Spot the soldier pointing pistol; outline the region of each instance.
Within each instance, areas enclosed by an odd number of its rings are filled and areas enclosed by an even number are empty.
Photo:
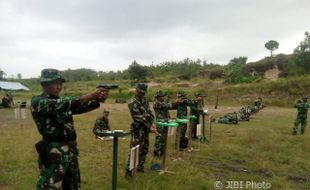
[[[169,101],[165,101],[165,98],[166,94],[162,91],[160,90],[156,92],[155,97],[155,101],[153,105],[153,106],[155,113],[156,121],[164,122],[168,122],[170,118],[169,111],[177,108],[177,104],[182,103],[182,100],[177,100],[176,102],[170,103]],[[155,140],[154,151],[154,156],[159,157],[161,157],[163,154],[165,143],[166,143],[165,140],[164,136],[166,133],[167,128],[161,128],[157,127],[157,132]]]
[[[78,150],[76,141],[77,135],[73,123],[73,115],[76,114],[86,113],[99,107],[101,102],[105,101],[108,95],[108,90],[103,88],[97,88],[94,92],[77,97],[68,96],[64,97],[59,96],[65,81],[61,76],[59,71],[55,69],[44,69],[41,73],[40,83],[43,91],[40,95],[32,97],[31,102],[31,113],[39,132],[42,136],[42,140],[36,144],[36,148],[39,155],[39,162],[40,174],[37,183],[36,190],[58,190],[62,189],[71,190],[77,190],[80,186],[80,173],[78,163]]]

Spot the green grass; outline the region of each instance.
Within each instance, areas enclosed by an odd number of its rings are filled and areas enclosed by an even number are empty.
[[[212,142],[200,145],[201,150],[190,153],[184,153],[182,161],[172,161],[173,153],[173,139],[170,140],[168,166],[175,174],[158,175],[158,173],[150,171],[151,154],[147,155],[146,174],[138,174],[137,189],[150,190],[160,189],[179,190],[200,190],[213,189],[214,181],[220,181],[224,183],[231,180],[244,181],[268,182],[272,184],[272,189],[310,189],[309,179],[310,173],[310,164],[309,160],[310,154],[310,130],[304,135],[291,136],[290,132],[294,119],[296,110],[287,108],[268,107],[252,117],[251,122],[243,122],[238,125],[227,125],[213,124]],[[39,171],[37,167],[37,154],[33,145],[41,138],[28,112],[27,119],[21,122],[13,119],[13,109],[0,109],[0,190],[25,190],[34,189]],[[104,104],[101,108],[86,114],[75,116],[75,125],[78,135],[78,143],[80,151],[80,164],[82,183],[82,190],[111,189],[112,155],[112,141],[102,141],[95,139],[92,133],[93,122],[105,107],[110,110],[110,122],[113,129],[121,129],[128,130],[131,121],[126,104]],[[118,189],[130,189],[130,183],[124,177],[124,170],[129,148],[129,136],[119,141]],[[212,115],[217,116],[229,111],[238,109],[240,107],[221,107],[220,111],[210,110]],[[153,149],[154,135],[150,134],[150,153]],[[194,141],[194,146],[198,149],[198,144]],[[151,162],[159,162],[158,159]]]

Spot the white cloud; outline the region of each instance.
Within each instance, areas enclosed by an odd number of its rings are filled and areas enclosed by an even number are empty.
[[[179,60],[187,57],[205,59],[210,62],[225,64],[232,58],[236,56],[248,56],[250,61],[257,60],[270,54],[263,45],[270,40],[277,40],[280,44],[279,49],[274,53],[290,53],[303,38],[303,33],[310,30],[310,25],[307,19],[310,15],[310,1],[306,0],[295,1],[291,0],[258,1],[250,0],[221,1],[213,0],[160,0],[156,1],[146,0],[92,0],[88,1],[80,0],[70,0],[66,1],[56,0],[31,0],[25,1],[17,0],[0,1],[0,68],[10,75],[20,73],[25,77],[33,77],[38,76],[43,68],[50,67],[61,69],[86,67],[97,70],[121,70],[126,68],[134,59],[143,64],[158,63],[169,60]]]

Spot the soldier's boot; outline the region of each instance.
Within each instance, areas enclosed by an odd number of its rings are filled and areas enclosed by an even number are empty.
[[[294,127],[292,130],[292,135],[296,135],[297,133],[297,131]]]
[[[144,166],[143,165],[139,165],[137,169],[138,172],[144,173]]]
[[[126,168],[125,174],[125,178],[127,178],[129,180],[133,177],[132,172],[133,171],[131,171],[127,169]]]
[[[305,131],[305,128],[301,128],[301,135],[303,135]]]
[[[156,150],[155,149],[153,153],[154,157],[158,157],[158,158],[162,157],[162,151]]]

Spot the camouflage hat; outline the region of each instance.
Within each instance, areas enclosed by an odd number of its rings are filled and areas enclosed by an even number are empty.
[[[308,99],[308,96],[303,96],[302,99]]]
[[[138,83],[136,86],[136,90],[141,92],[146,93],[147,92],[147,88],[148,88],[147,84],[143,83]]]
[[[41,72],[41,74],[40,83],[44,83],[51,82],[56,80],[60,80],[61,82],[65,82],[64,78],[60,75],[60,71],[55,69],[43,69]]]
[[[167,94],[160,90],[156,92],[155,97],[155,98],[159,97],[163,97],[167,95]]]
[[[103,114],[109,114],[109,111],[104,109]]]
[[[179,91],[177,94],[178,99],[180,97],[185,97],[186,96],[184,92],[183,91]]]

